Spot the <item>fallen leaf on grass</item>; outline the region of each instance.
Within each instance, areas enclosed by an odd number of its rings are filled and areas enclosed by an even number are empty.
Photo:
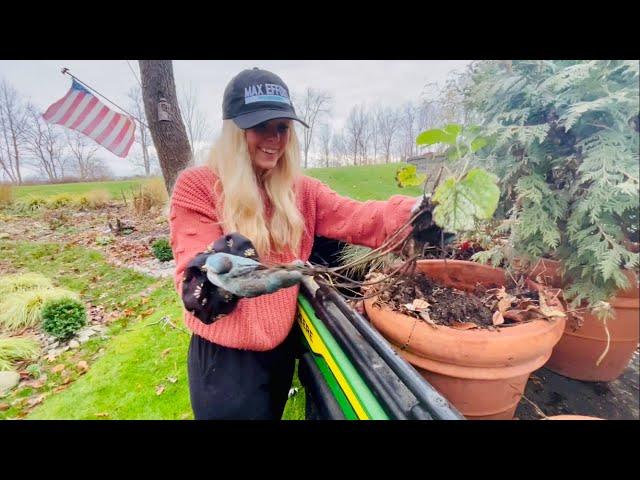
[[[109,415],[109,413],[107,412],[102,412],[98,413],[93,414],[97,417],[108,417]]]
[[[88,364],[86,361],[82,360],[77,363],[77,369],[82,372],[86,372],[89,368]]]
[[[47,378],[45,377],[39,379],[27,382],[26,381],[24,385],[35,389],[40,388],[45,385]]]
[[[55,388],[53,390],[54,393],[59,393],[63,391],[68,388],[68,385],[63,384],[63,385],[58,386]]]
[[[8,410],[11,406],[9,403],[1,403],[0,406],[0,411],[4,411]]]
[[[41,403],[44,399],[46,395],[45,394],[41,394],[36,397],[31,398],[27,400],[27,405],[28,407],[32,407],[37,405]]]
[[[173,376],[167,376],[166,378],[170,383],[175,384],[177,381],[178,380],[177,377]]]
[[[164,392],[165,388],[166,387],[162,384],[161,384],[156,387],[156,395],[160,395]]]
[[[107,323],[111,323],[120,319],[121,315],[124,313],[116,311],[113,311],[105,315],[104,321]]]
[[[58,373],[64,370],[65,368],[65,364],[59,364],[55,366],[51,369],[52,374],[53,373]]]
[[[167,348],[161,352],[162,359],[163,357],[164,359],[167,355],[172,349],[171,348]]]

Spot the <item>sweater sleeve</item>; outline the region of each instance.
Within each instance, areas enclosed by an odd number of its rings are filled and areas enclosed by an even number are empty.
[[[400,195],[394,195],[386,201],[372,200],[361,202],[340,195],[318,180],[308,178],[315,193],[316,217],[316,235],[372,248],[377,248],[397,229],[405,223],[411,216],[411,209],[416,203],[416,198]],[[411,231],[407,229],[403,237]]]
[[[212,192],[202,186],[195,176],[197,172],[189,169],[182,172],[178,177],[175,183],[170,202],[169,222],[170,230],[170,240],[176,265],[174,280],[176,289],[180,293],[182,283],[187,265],[198,253],[203,252],[217,239],[224,234],[218,222],[215,212],[215,205]]]
[[[176,265],[174,284],[183,301],[184,307],[205,324],[212,323],[219,315],[229,313],[236,306],[238,298],[225,290],[210,283],[201,268],[208,256],[221,241],[223,246],[226,241],[215,214],[215,204],[212,191],[204,187],[207,183],[196,177],[204,173],[200,170],[186,170],[176,180],[170,204],[170,241]]]

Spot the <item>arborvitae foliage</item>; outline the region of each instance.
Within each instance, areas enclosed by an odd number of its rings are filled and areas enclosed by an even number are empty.
[[[508,217],[511,239],[510,246],[515,254],[529,258],[549,257],[561,260],[565,267],[566,294],[577,303],[586,299],[592,304],[608,298],[619,288],[629,286],[620,268],[639,268],[639,254],[629,251],[629,241],[638,242],[639,177],[639,61],[555,61],[482,61],[475,65],[466,95],[467,106],[482,116],[482,135],[490,139],[489,146],[479,153],[481,164],[497,174],[501,183],[501,210]]]

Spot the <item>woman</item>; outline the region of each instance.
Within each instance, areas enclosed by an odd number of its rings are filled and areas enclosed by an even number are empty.
[[[175,283],[185,305],[185,321],[192,334],[188,357],[188,368],[191,402],[195,419],[281,419],[291,384],[295,361],[294,337],[290,333],[294,324],[300,273],[296,271],[276,273],[249,280],[254,259],[267,264],[307,261],[316,235],[375,248],[409,218],[417,199],[397,195],[386,201],[357,202],[339,195],[319,181],[302,175],[299,169],[299,144],[291,121],[307,125],[296,116],[286,84],[275,74],[256,68],[242,72],[232,79],[224,92],[222,133],[213,148],[207,165],[187,169],[181,173],[174,187],[170,208],[171,243],[176,263]],[[237,272],[249,271],[246,277]]]

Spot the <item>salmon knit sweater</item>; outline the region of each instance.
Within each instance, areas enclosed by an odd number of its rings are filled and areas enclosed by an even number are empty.
[[[398,195],[392,197],[387,201],[372,201],[360,202],[339,195],[320,181],[302,175],[295,183],[296,201],[305,223],[305,228],[298,252],[284,251],[260,256],[261,262],[280,263],[290,262],[297,258],[305,261],[309,260],[315,235],[374,248],[378,247],[381,243],[410,217],[410,210],[416,202],[415,198]],[[191,331],[208,340],[227,347],[257,351],[266,351],[278,346],[288,335],[295,319],[298,285],[254,298],[241,298],[233,311],[210,324],[203,323],[188,311],[184,310],[185,323]],[[188,168],[181,173],[176,181],[170,203],[170,240],[176,264],[175,279],[176,290],[180,293],[185,269],[190,260],[221,236],[231,233],[217,220],[216,207],[219,201],[213,187],[217,177],[207,166]]]

